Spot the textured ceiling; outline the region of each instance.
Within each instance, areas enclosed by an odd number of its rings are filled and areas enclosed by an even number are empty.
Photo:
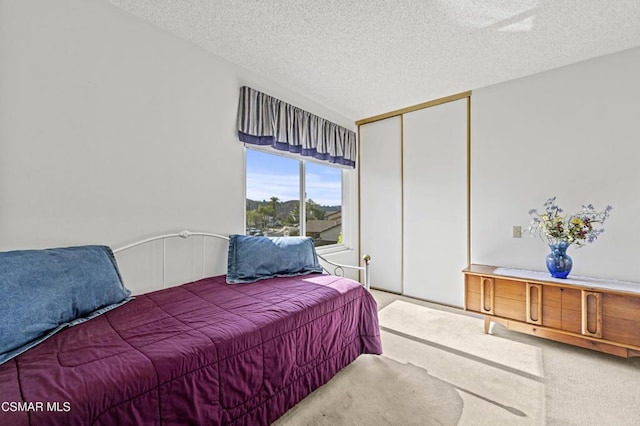
[[[457,93],[532,74],[640,45],[640,0],[308,0],[106,0],[113,4],[198,45],[238,65],[268,76],[295,91],[355,121],[360,119]]]

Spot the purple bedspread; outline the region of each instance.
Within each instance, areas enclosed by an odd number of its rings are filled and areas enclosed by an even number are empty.
[[[363,353],[381,354],[376,303],[371,294],[355,281],[328,275],[310,275],[302,277],[275,278],[250,284],[227,285],[223,275],[139,296],[134,300],[90,321],[62,331],[34,348],[0,366],[0,425],[116,425],[231,424],[248,425],[269,424]]]

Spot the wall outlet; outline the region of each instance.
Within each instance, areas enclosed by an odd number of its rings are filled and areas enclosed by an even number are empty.
[[[512,237],[515,238],[521,238],[522,236],[522,227],[517,225],[514,225],[512,228]]]

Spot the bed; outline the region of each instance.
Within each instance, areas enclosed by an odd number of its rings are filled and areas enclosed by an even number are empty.
[[[69,324],[44,340],[0,365],[0,425],[94,425],[157,424],[258,425],[271,423],[363,353],[381,354],[376,303],[366,287],[351,279],[314,271],[288,276],[265,276],[256,281],[230,285],[228,276],[215,276],[131,297],[78,324]],[[122,248],[126,249],[157,239],[185,235],[171,234],[144,240]],[[338,271],[348,266],[335,264]]]

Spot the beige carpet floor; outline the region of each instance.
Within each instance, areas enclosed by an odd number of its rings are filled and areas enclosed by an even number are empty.
[[[427,371],[411,364],[403,364],[387,357],[368,355],[362,355],[353,363],[342,370],[326,385],[320,388],[309,397],[289,411],[274,424],[279,425],[442,425],[447,424],[456,425],[462,413],[463,402],[461,397],[453,386],[429,375]]]
[[[459,315],[418,305],[413,303],[397,300],[387,306],[379,312],[379,320],[382,327],[408,337],[420,339],[451,350],[463,352],[481,359],[539,377],[542,377],[542,356],[539,348],[518,342],[502,339],[497,346],[494,339],[489,339],[482,333],[478,333],[479,324],[483,328],[483,322],[473,317]]]
[[[384,356],[363,355],[324,386],[317,390],[278,420],[275,425],[581,425],[640,425],[640,359],[624,359],[509,331],[501,325],[492,324],[492,334],[484,335],[482,318],[455,309],[443,307],[381,292],[373,291],[379,305],[379,313]]]

